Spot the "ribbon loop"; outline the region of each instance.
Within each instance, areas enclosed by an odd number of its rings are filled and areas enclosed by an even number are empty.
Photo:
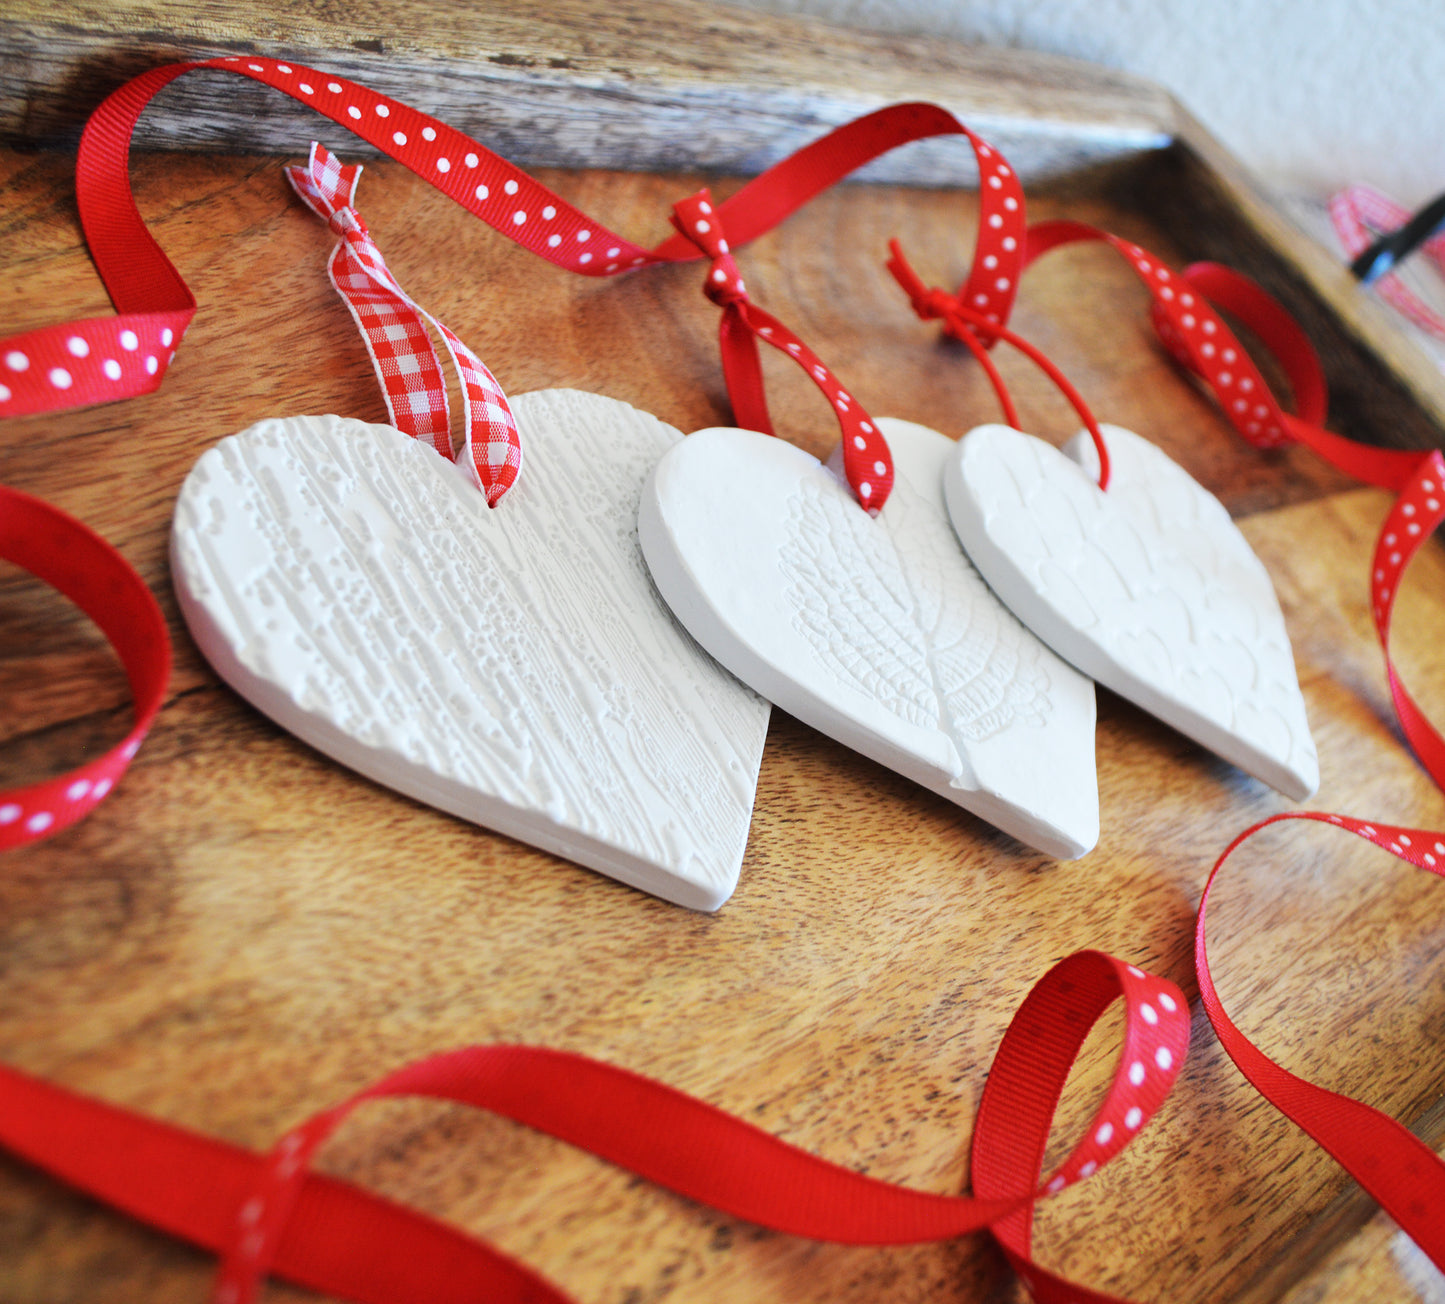
[[[736,421],[745,428],[773,434],[756,341],[761,338],[798,364],[829,402],[840,428],[844,474],[859,504],[872,515],[882,510],[893,487],[893,458],[884,437],[861,406],[804,342],[774,317],[757,307],[749,298],[707,187],[674,205],[671,219],[680,234],[711,261],[703,293],[723,309],[719,338],[725,378]]]
[[[0,484],[0,558],[17,564],[65,595],[96,622],[116,650],[126,670],[134,700],[134,724],[124,740],[74,770],[16,789],[0,790],[0,852],[60,832],[89,813],[119,782],[162,706],[170,671],[171,651],[165,620],[148,586],[124,558],[98,534],[45,501]]]
[[[1201,1002],[1221,1045],[1245,1077],[1272,1105],[1307,1133],[1354,1177],[1440,1270],[1445,1267],[1445,1162],[1427,1145],[1391,1116],[1342,1094],[1326,1090],[1283,1069],[1256,1046],[1229,1017],[1213,979],[1208,958],[1207,915],[1210,894],[1225,863],[1240,845],[1267,826],[1287,820],[1312,821],[1348,831],[1418,868],[1445,878],[1445,832],[1368,823],[1348,817],[1309,811],[1279,813],[1242,832],[1217,859],[1201,895],[1195,935],[1195,959]]]
[[[1389,655],[1389,625],[1395,596],[1403,571],[1445,517],[1445,458],[1438,449],[1428,453],[1376,447],[1344,438],[1322,426],[1329,403],[1322,366],[1308,338],[1281,304],[1246,276],[1216,263],[1196,263],[1177,273],[1141,246],[1081,222],[1051,221],[1028,228],[1027,264],[1053,249],[1076,241],[1103,241],[1122,254],[1151,294],[1151,318],[1162,343],[1179,363],[1209,385],[1230,425],[1257,447],[1268,449],[1298,441],[1349,476],[1396,494],[1396,501],[1380,532],[1371,568],[1371,607],[1382,648],[1396,714],[1409,746],[1436,784],[1445,791],[1445,740],[1419,709],[1399,679]],[[1212,305],[1216,302],[1250,329],[1285,372],[1294,395],[1295,415],[1284,410],[1247,352]]]
[[[820,1159],[707,1104],[645,1077],[576,1054],[519,1045],[472,1046],[411,1063],[289,1131],[265,1158],[251,1158],[249,1184],[220,1239],[223,1254],[211,1304],[250,1304],[269,1271],[296,1276],[297,1253],[315,1253],[304,1241],[315,1215],[318,1179],[307,1171],[319,1148],[358,1106],[375,1099],[419,1095],[484,1108],[568,1142],[689,1199],[780,1232],[843,1244],[909,1244],[987,1229],[999,1240],[1019,1273],[1047,1298],[1105,1300],[1036,1266],[1029,1235],[1035,1203],[1089,1177],[1123,1150],[1164,1103],[1182,1067],[1189,1043],[1189,1008],[1178,986],[1104,953],[1085,950],[1066,957],[1041,978],[1016,1012],[994,1059],[980,1106],[972,1153],[974,1197],[939,1195],[885,1183]],[[1123,1044],[1113,1084],[1082,1138],[1049,1182],[1041,1185],[1039,1172],[1052,1121],[1073,1063],[1099,1017],[1122,995],[1126,1006]],[[407,1230],[394,1217],[386,1225],[396,1247]],[[533,1299],[539,1295],[496,1293],[496,1300]],[[0,1069],[0,1104],[4,1101],[5,1074]]]

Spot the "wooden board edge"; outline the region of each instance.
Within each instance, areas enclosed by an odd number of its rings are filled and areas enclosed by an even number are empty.
[[[461,7],[385,0],[343,20],[323,5],[282,6],[210,0],[204,5],[124,0],[109,8],[21,0],[0,17],[0,139],[32,147],[73,148],[85,118],[105,94],[144,69],[179,60],[250,53],[294,60],[348,77],[422,108],[523,165],[754,174],[830,128],[891,101],[926,100],[946,105],[1001,148],[1025,177],[1034,180],[1169,142],[1173,101],[1150,82],[1061,57],[865,31],[692,0],[626,0],[604,7],[587,0],[563,0],[543,11],[520,0],[489,4],[483,23]],[[320,118],[274,91],[229,79],[218,95],[217,75],[188,77],[166,92],[170,111],[147,113],[136,136],[138,147],[257,153],[292,152],[315,134]],[[872,181],[931,185],[972,184],[975,174],[970,150],[946,140],[901,151],[868,170]]]

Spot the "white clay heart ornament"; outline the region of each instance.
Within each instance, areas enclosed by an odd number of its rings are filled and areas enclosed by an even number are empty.
[[[1062,452],[1041,440],[1000,424],[968,432],[946,464],[944,482],[949,514],[968,554],[999,596],[1036,634],[1079,669],[1295,801],[1316,791],[1320,772],[1284,622],[1268,573],[1219,501],[1153,444],[1118,426],[1101,426],[1112,466],[1108,489],[1098,489],[1098,453],[1086,432],[1074,437]]]
[[[172,566],[181,606],[196,641],[223,679],[276,722],[327,755],[398,792],[577,862],[675,903],[707,911],[722,905],[738,883],[770,708],[703,653],[674,620],[652,587],[636,539],[637,496],[650,468],[682,435],[624,402],[557,389],[521,395],[512,405],[527,450],[525,474],[495,510],[448,460],[394,429],[332,416],[267,421],[222,441],[200,458],[180,491],[172,538]]]
[[[887,419],[876,422],[893,452],[893,493],[876,517],[864,512],[841,479],[807,453],[775,437],[730,427],[696,432],[666,453],[643,490],[639,534],[656,585],[683,624],[716,658],[765,697],[817,729],[949,799],[1051,857],[1080,857],[1098,839],[1094,685],[1037,641],[997,600],[965,557],[947,521],[940,475],[952,441],[919,425]]]

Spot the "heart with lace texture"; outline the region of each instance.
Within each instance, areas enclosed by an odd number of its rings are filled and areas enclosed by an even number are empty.
[[[1112,466],[1107,492],[1098,489],[1098,455],[1088,434],[1079,434],[1062,450],[1005,425],[986,425],[965,434],[945,466],[944,484],[949,513],[965,549],[994,590],[1039,637],[1080,670],[1295,801],[1307,798],[1318,788],[1319,769],[1285,623],[1268,573],[1220,502],[1152,443],[1118,426],[1101,426]]]
[[[977,814],[1006,833],[1054,857],[1080,857],[1098,840],[1098,804],[1094,754],[1095,705],[1092,683],[1048,650],[1001,605],[969,563],[948,524],[940,474],[953,443],[937,432],[904,421],[880,419],[894,461],[894,492],[876,517],[862,510],[841,478],[806,452],[771,436],[734,428],[712,428],[692,434],[664,455],[643,491],[639,525],[642,548],[657,587],[684,625],[719,661],[766,698],[822,732]]]
[[[401,793],[690,908],[715,910],[737,886],[770,707],[710,659],[678,625],[652,587],[635,535],[638,494],[650,468],[682,435],[655,418],[615,400],[572,390],[521,394],[512,405],[527,451],[526,473],[495,510],[448,459],[392,428],[333,416],[272,419],[222,441],[200,458],[179,494],[172,537],[173,574],[182,609],[200,648],[224,680],[277,723],[335,760]]]

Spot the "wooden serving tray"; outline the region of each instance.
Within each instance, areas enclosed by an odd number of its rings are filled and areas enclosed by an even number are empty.
[[[350,138],[273,94],[198,74],[147,113],[151,140],[200,149],[139,153],[132,170],[140,210],[201,301],[200,314],[161,392],[118,405],[0,423],[0,478],[79,515],[140,567],[170,619],[177,661],[166,709],[116,794],[76,828],[0,860],[0,1059],[54,1081],[254,1148],[406,1060],[471,1042],[522,1041],[579,1051],[664,1079],[834,1161],[926,1190],[964,1190],[973,1120],[992,1052],[1021,997],[1056,959],[1081,947],[1107,950],[1173,978],[1193,998],[1192,926],[1204,875],[1233,835],[1288,803],[1105,692],[1099,697],[1100,846],[1078,863],[1048,862],[941,800],[775,712],[739,891],[717,915],[694,915],[391,794],[322,759],[233,696],[198,656],[177,613],[165,561],[171,506],[188,467],[215,440],[270,415],[333,412],[384,419],[363,347],[322,271],[331,237],[290,198],[279,171],[317,136],[346,156]],[[0,16],[3,331],[110,311],[74,219],[74,129],[107,89],[156,62],[253,48],[353,75],[481,136],[620,232],[660,240],[671,203],[705,182],[718,192],[835,123],[894,98],[939,100],[1002,147],[1028,181],[1031,217],[1078,217],[1137,240],[1174,262],[1223,256],[1283,294],[1322,348],[1344,434],[1423,448],[1442,439],[1445,385],[1331,258],[1296,233],[1225,154],[1161,91],[1070,63],[852,33],[692,4],[500,6],[482,16],[373,5],[361,31],[311,9],[166,4]],[[1445,802],[1399,742],[1368,610],[1368,553],[1387,504],[1300,450],[1264,455],[1245,446],[1151,341],[1144,290],[1107,249],[1053,253],[1028,275],[1014,325],[1061,365],[1101,416],[1154,438],[1227,503],[1276,579],[1322,761],[1316,808],[1445,829]],[[842,1248],[773,1235],[691,1205],[509,1122],[428,1102],[370,1106],[325,1149],[324,1167],[484,1235],[584,1301],[996,1301],[1023,1291],[985,1238],[897,1249]],[[1404,1299],[1430,1269],[1328,1157],[1260,1101],[1222,1054],[1201,1014],[1188,1064],[1167,1107],[1118,1162],[1040,1209],[1037,1254],[1048,1266],[1103,1290],[1156,1301]],[[1425,876],[1329,830],[1287,825],[1249,844],[1222,883],[1210,924],[1217,979],[1235,1020],[1288,1068],[1377,1105],[1442,1145],[1445,893]],[[401,284],[472,344],[511,392],[571,385],[626,400],[685,430],[728,421],[710,306],[694,265],[601,284],[566,276],[499,238],[394,163],[369,162],[358,201]],[[740,255],[752,296],[809,340],[868,408],[958,434],[998,413],[978,366],[914,317],[881,264],[894,235],[931,283],[959,281],[977,216],[967,145],[952,140],[825,196]],[[97,630],[52,592],[10,567],[0,573],[0,785],[62,771],[124,735],[130,716],[126,679]],[[211,1260],[0,1159],[0,1300],[202,1300]],[[1445,699],[1445,552],[1430,544],[1409,575],[1396,615],[1396,661],[1427,710]],[[825,456],[835,436],[811,387],[768,363],[773,412],[783,436]],[[1056,1137],[1070,1145],[1113,1070],[1115,1048],[1104,1028],[1078,1064]],[[1062,440],[1073,414],[1031,366],[1002,355],[1026,427]]]

